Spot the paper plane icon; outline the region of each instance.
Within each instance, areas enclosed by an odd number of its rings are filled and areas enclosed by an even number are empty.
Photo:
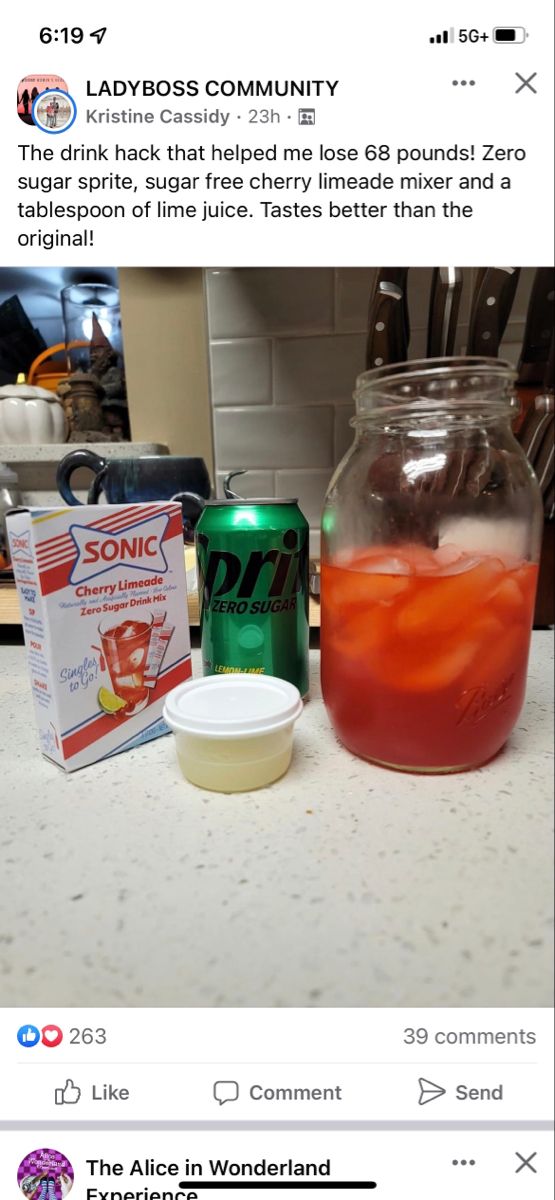
[[[432,1101],[437,1099],[446,1093],[446,1089],[422,1077],[418,1079],[420,1090],[419,1105],[424,1105]]]

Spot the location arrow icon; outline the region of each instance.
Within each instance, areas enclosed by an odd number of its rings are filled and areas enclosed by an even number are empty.
[[[419,1105],[424,1105],[432,1101],[437,1099],[446,1093],[446,1089],[422,1077],[418,1079],[420,1090]]]

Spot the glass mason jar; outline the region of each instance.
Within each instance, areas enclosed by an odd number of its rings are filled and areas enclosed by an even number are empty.
[[[523,702],[541,542],[542,512],[539,488],[530,466],[510,427],[516,404],[513,368],[500,360],[467,357],[403,363],[366,372],[356,383],[355,441],[339,465],[329,485],[322,520],[321,611],[321,667],[324,699],[335,731],[348,749],[363,758],[400,770],[436,773],[466,770],[488,761],[503,745],[517,720]]]
[[[61,295],[66,347],[67,369],[69,373],[80,371],[102,374],[102,370],[95,371],[95,355],[102,367],[116,366],[121,367],[123,358],[122,331],[119,290],[111,285],[93,283],[72,284],[62,290]]]

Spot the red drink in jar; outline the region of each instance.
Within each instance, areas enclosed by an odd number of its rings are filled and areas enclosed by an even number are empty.
[[[144,682],[145,668],[151,635],[153,617],[148,620],[140,620],[126,619],[118,624],[113,625],[113,617],[103,622],[99,629],[102,647],[115,695],[125,702],[125,707],[121,709],[119,715],[129,717],[142,710],[147,705],[150,693]]]
[[[322,682],[325,701],[337,734],[348,748],[359,756],[399,769],[436,772],[465,769],[487,761],[501,748],[512,730],[523,703],[538,566],[528,561],[513,561],[485,553],[471,554],[448,544],[436,550],[413,544],[400,544],[344,554],[322,564]]]
[[[471,356],[400,363],[363,373],[356,383],[355,439],[329,483],[322,520],[321,650],[324,699],[334,727],[347,747],[362,757],[401,770],[438,773],[479,767],[499,750],[510,734],[523,704],[543,520],[541,492],[526,456],[512,433],[515,373],[509,363]]]

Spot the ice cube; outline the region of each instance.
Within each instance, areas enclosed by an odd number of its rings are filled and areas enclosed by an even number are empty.
[[[497,608],[504,612],[513,615],[518,615],[523,609],[526,603],[526,598],[516,580],[512,578],[508,578],[504,576],[501,581],[491,594],[490,598]]]
[[[140,666],[144,660],[146,651],[145,647],[141,648],[138,648],[128,654],[128,660],[129,664],[132,668],[136,668]]]
[[[458,546],[461,550],[473,554],[494,554],[508,565],[521,561],[526,558],[528,543],[528,532],[526,523],[520,520],[496,519],[481,517],[453,517],[445,521],[440,529],[439,542],[440,549],[446,544]]]
[[[143,674],[142,672],[135,672],[132,674],[117,677],[114,683],[115,689],[122,689],[124,692],[129,690],[142,689],[144,685]]]
[[[452,685],[470,665],[480,648],[480,641],[474,643],[460,643],[434,655],[430,655],[416,670],[410,671],[400,677],[399,685],[407,690],[420,692],[439,691]]]
[[[133,675],[127,675],[125,676],[117,676],[114,681],[116,689],[118,688],[127,689],[135,687]]]
[[[366,574],[394,575],[403,576],[411,574],[411,567],[408,561],[399,557],[384,557],[369,558],[361,565],[360,570]]]
[[[119,638],[125,638],[130,636],[130,630],[133,626],[133,622],[126,620],[110,631],[110,635]]]
[[[482,559],[478,556],[474,556],[461,554],[449,563],[444,565],[439,564],[440,568],[437,574],[442,577],[454,576],[472,570],[481,563]]]
[[[130,620],[123,623],[120,636],[123,638],[135,637],[142,632],[142,628],[141,624]]]
[[[434,552],[434,558],[437,565],[449,567],[457,562],[461,558],[463,553],[460,547],[453,543],[444,543]]]

